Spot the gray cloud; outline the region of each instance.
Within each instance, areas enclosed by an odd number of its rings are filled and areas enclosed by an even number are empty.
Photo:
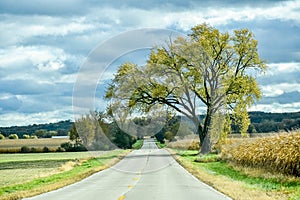
[[[300,62],[300,56],[296,53],[300,53],[300,43],[296,42],[300,40],[300,23],[290,20],[287,21],[283,20],[257,19],[249,21],[232,21],[226,25],[217,26],[221,29],[229,31],[233,29],[247,28],[254,33],[255,37],[258,41],[259,52],[263,59],[267,60],[268,63],[289,62]]]
[[[296,102],[300,102],[300,92],[296,91],[292,92],[287,92],[275,97],[263,97],[262,100],[259,101],[259,104],[271,104],[275,103],[282,104],[290,104]]]
[[[21,106],[22,105],[22,101],[15,96],[11,96],[9,97],[0,99],[0,111],[1,115],[2,113],[14,111],[18,110]]]
[[[62,1],[58,0],[45,0],[41,1],[37,0],[2,0],[0,3],[0,12],[4,13],[8,13],[28,15],[81,15],[88,12],[92,8],[110,7],[119,9],[126,8],[124,9],[131,8],[130,9],[134,8],[146,10],[153,9],[159,9],[175,11],[187,9],[192,9],[196,7],[243,7],[247,6],[256,7],[268,7],[273,5],[279,2],[285,2],[283,1],[266,0],[258,1],[248,1],[246,0],[240,1],[224,0],[226,1],[211,0],[205,1],[191,0],[187,1],[177,0],[168,0],[164,1],[158,0],[150,0],[141,2],[140,0],[119,1],[103,0],[90,0],[86,1],[80,0],[66,0]]]
[[[283,83],[299,83],[300,85],[300,72],[280,72],[280,74],[275,74],[271,76],[263,76],[258,78],[258,82],[262,85],[271,85]]]
[[[74,13],[79,14],[83,14],[88,8],[82,1],[78,0],[66,0],[62,1],[58,0],[47,0],[43,1],[35,0],[28,0],[30,1],[22,0],[21,1],[15,0],[2,0],[0,3],[0,12],[2,13],[6,13],[20,15],[73,15]]]
[[[34,94],[47,93],[52,90],[53,86],[52,84],[43,83],[39,83],[33,80],[0,80],[0,91],[2,92],[9,93],[15,95]]]

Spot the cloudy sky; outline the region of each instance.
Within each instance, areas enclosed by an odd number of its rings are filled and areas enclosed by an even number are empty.
[[[69,119],[73,120],[72,98],[74,86],[78,73],[88,57],[95,48],[124,32],[144,28],[154,28],[174,30],[184,34],[188,33],[192,26],[205,22],[221,30],[230,32],[234,29],[247,28],[254,32],[256,38],[259,42],[259,52],[262,58],[268,61],[269,70],[264,76],[258,77],[264,95],[262,100],[251,109],[270,112],[287,112],[300,110],[300,1],[237,1],[188,1],[176,0],[172,1],[152,0],[142,1],[138,0],[120,1],[104,0],[100,1],[92,0],[0,0],[0,126],[22,125],[53,122]],[[98,106],[105,106],[99,96]],[[102,91],[106,87],[102,84],[97,90]],[[104,49],[107,55],[111,53],[112,49]],[[111,77],[109,73],[103,76]]]

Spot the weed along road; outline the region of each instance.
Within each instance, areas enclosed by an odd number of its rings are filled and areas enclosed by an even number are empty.
[[[114,166],[108,169],[95,174],[81,181],[66,187],[31,198],[26,198],[29,200],[64,200],[68,199],[77,200],[87,200],[91,199],[104,200],[185,200],[220,200],[231,199],[218,192],[196,179],[177,163],[167,151],[163,149],[158,149],[152,138],[144,141],[143,147],[139,150],[135,150]]]

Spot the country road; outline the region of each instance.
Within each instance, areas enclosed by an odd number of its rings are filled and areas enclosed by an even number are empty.
[[[144,141],[143,147],[139,150],[135,150],[114,166],[108,169],[95,174],[81,181],[66,187],[31,198],[27,198],[27,200],[66,200],[70,199],[75,200],[135,200],[199,200],[224,200],[229,198],[201,182],[194,177],[178,164],[166,150],[162,149],[158,149],[152,138]]]

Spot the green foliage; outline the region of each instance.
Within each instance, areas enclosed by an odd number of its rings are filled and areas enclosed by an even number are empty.
[[[7,137],[10,139],[19,139],[18,135],[16,134],[11,134]]]
[[[91,150],[106,150],[115,149],[116,147],[124,149],[128,148],[132,148],[132,145],[136,142],[136,138],[127,134],[122,130],[121,130],[116,121],[112,120],[107,114],[99,112],[91,112],[91,113],[81,118],[76,120],[75,124],[71,127],[70,132],[70,139],[74,141],[77,144],[83,144],[87,148]]]
[[[165,134],[165,138],[169,141],[171,141],[174,137],[173,133],[170,131],[166,131]]]
[[[162,144],[165,144],[165,132],[161,131],[159,133],[155,134],[155,137],[158,142]]]
[[[162,148],[166,147],[166,146],[165,142],[161,143],[163,142],[159,142],[158,140],[155,142],[158,148]]]
[[[47,132],[52,131],[56,131],[58,136],[64,136],[68,135],[68,132],[73,123],[69,120],[64,120],[66,121],[61,121],[56,123],[40,124],[36,124],[25,126],[20,126],[4,127],[0,127],[0,131],[1,131],[3,135],[7,136],[10,134],[16,133],[20,139],[21,137],[22,139],[22,135],[25,134],[32,136],[37,130],[46,130]],[[47,135],[47,137],[52,137],[48,135]]]
[[[119,128],[116,122],[112,122],[110,125],[110,134],[112,138],[112,142],[118,147],[124,149],[128,149],[132,148],[132,146],[136,141],[136,140],[133,136],[129,135]]]
[[[133,149],[140,149],[143,145],[143,141],[144,140],[140,139],[136,141],[132,146]]]
[[[217,29],[206,24],[201,24],[192,28],[192,32],[187,39],[179,37],[175,41],[171,41],[166,47],[157,47],[153,49],[148,59],[146,66],[140,67],[132,63],[125,63],[121,65],[112,83],[106,93],[106,98],[110,99],[114,99],[114,103],[109,107],[120,112],[127,107],[129,113],[136,111],[139,112],[149,112],[154,106],[159,105],[167,106],[175,111],[180,113],[193,121],[200,139],[202,153],[208,153],[211,149],[211,145],[209,132],[212,122],[214,114],[220,111],[225,115],[231,114],[232,118],[241,134],[246,135],[249,123],[247,108],[253,104],[255,100],[260,98],[261,94],[255,78],[255,73],[260,73],[264,71],[266,67],[263,61],[259,57],[257,49],[257,42],[254,38],[252,32],[246,29],[236,30],[231,34],[227,33],[222,33]],[[199,105],[206,106],[205,119],[202,121],[198,118],[196,109]]]
[[[22,147],[21,148],[21,153],[27,153],[31,152],[31,150],[28,146],[24,146]]]
[[[53,136],[57,136],[58,134],[58,132],[53,130],[49,131],[48,131],[44,129],[38,129],[40,130],[36,130],[34,133],[34,135],[35,135],[39,138],[51,138]]]
[[[38,148],[34,147],[31,147],[30,149],[30,153],[36,153],[41,152]]]
[[[42,148],[30,147],[26,146],[22,146],[20,150],[21,153],[43,153],[50,152],[50,149],[47,147]]]
[[[26,134],[25,134],[21,137],[24,139],[30,139],[30,136]]]
[[[249,113],[251,121],[252,127],[253,128],[255,128],[256,133],[266,133],[273,132],[286,131],[290,131],[300,129],[300,112],[286,113],[275,113],[255,112],[251,112]],[[248,131],[250,132],[250,128]]]
[[[39,138],[35,135],[32,135],[31,134],[30,139],[37,139]]]
[[[205,155],[200,155],[200,157],[196,158],[195,161],[196,162],[204,163],[215,162],[221,161],[220,155],[216,154],[207,154]]]
[[[179,127],[181,122],[181,118],[171,114],[170,112],[168,116],[167,114],[166,122],[162,129],[157,133],[156,132],[155,137],[160,143],[164,144],[165,143],[165,139],[169,141],[173,140],[175,136],[184,137],[184,135],[189,134],[190,134],[189,129],[190,128],[187,123],[183,123],[181,128],[179,131]],[[183,128],[182,127],[185,127],[186,129]],[[186,132],[184,132],[185,130]]]
[[[62,150],[62,151],[64,150],[68,152],[74,152],[87,151],[86,147],[82,144],[81,143],[77,143],[65,142],[67,143],[62,143],[61,145],[61,149],[57,149],[60,151]]]
[[[4,140],[5,138],[5,136],[4,135],[0,133],[0,140]]]
[[[46,146],[42,148],[44,149],[42,151],[46,153],[50,152],[50,149]]]
[[[65,152],[67,150],[63,149],[65,148],[59,147],[56,149],[56,152]]]

